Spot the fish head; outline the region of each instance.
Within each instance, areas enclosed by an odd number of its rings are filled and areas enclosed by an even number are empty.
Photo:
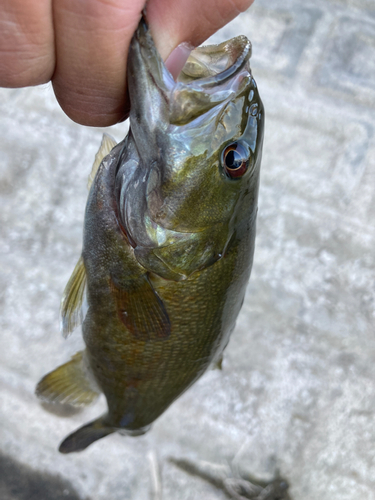
[[[122,221],[141,263],[153,269],[156,255],[170,269],[177,270],[178,279],[184,279],[196,270],[211,264],[221,257],[238,226],[255,217],[263,136],[264,109],[249,64],[251,45],[246,37],[240,36],[218,45],[197,48],[191,54],[176,81],[171,76],[156,49],[145,23],[141,23],[133,39],[128,62],[129,95],[131,100],[130,131],[127,147],[119,170],[120,186],[119,202]],[[189,254],[189,265],[182,265],[171,261],[181,259],[183,247]]]

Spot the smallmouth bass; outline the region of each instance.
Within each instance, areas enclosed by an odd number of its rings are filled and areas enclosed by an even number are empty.
[[[61,307],[62,331],[67,337],[82,320],[82,302],[86,295],[88,308],[81,327],[87,349],[78,353],[68,362],[42,378],[36,389],[37,396],[46,401],[79,406],[89,404],[103,391],[108,405],[108,413],[69,435],[58,448],[63,453],[83,450],[93,442],[116,431],[128,435],[142,435],[171,403],[199,378],[212,363],[219,363],[243,302],[253,260],[259,179],[264,123],[264,109],[250,69],[251,43],[242,35],[219,45],[197,48],[190,55],[177,81],[172,78],[156,49],[146,23],[142,18],[131,43],[128,61],[128,80],[131,105],[129,134],[118,144],[105,135],[89,179],[89,193],[85,216],[82,254],[65,289]]]

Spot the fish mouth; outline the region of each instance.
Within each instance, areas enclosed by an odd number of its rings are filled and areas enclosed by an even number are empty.
[[[142,55],[143,63],[152,71],[161,66],[167,71],[160,74],[153,74],[157,77],[163,76],[166,80],[163,85],[156,77],[155,83],[159,83],[161,87],[165,86],[170,88],[176,81],[188,84],[194,81],[200,80],[199,84],[203,87],[208,87],[221,85],[243,68],[252,55],[252,45],[249,39],[243,35],[238,36],[217,45],[205,45],[191,49],[191,45],[184,43],[180,45],[189,46],[189,55],[175,81],[172,75],[165,66],[161,57],[155,46],[147,23],[143,16],[133,37],[130,51],[136,46],[138,46]],[[128,57],[131,61],[132,56]]]
[[[159,128],[169,125],[183,125],[225,101],[240,89],[242,80],[245,75],[252,75],[248,62],[251,56],[252,50],[251,42],[244,36],[238,36],[218,45],[208,45],[196,48],[190,54],[176,81],[165,65],[154,44],[150,31],[146,22],[143,17],[134,35],[130,47],[128,63],[128,73],[129,91],[133,118],[130,122],[135,122],[135,114],[138,119],[143,115],[149,117],[152,113]],[[142,126],[147,126],[146,119]],[[188,110],[186,105],[188,101]]]
[[[176,81],[188,84],[199,80],[199,85],[203,88],[208,88],[224,84],[227,80],[231,78],[243,68],[251,56],[252,50],[251,42],[244,36],[239,36],[217,45],[210,45],[199,47],[193,50],[188,58],[179,75]]]

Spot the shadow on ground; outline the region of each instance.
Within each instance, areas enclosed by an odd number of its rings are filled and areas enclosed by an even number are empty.
[[[24,465],[6,455],[0,454],[0,499],[6,500],[80,500],[79,495],[68,481],[62,479],[58,476],[40,472],[30,467]]]

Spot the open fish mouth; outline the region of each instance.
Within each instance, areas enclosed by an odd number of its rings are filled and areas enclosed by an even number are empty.
[[[243,67],[250,58],[252,50],[251,43],[245,36],[239,36],[218,45],[210,45],[199,47],[193,50],[190,55],[178,76],[177,81],[185,83],[189,83],[193,81],[200,80],[200,85],[207,88],[211,86],[220,85],[230,78]]]
[[[251,56],[252,50],[251,42],[244,36],[239,36],[218,45],[209,45],[196,48],[191,53],[176,80],[167,69],[156,48],[148,29],[147,24],[143,21],[139,26],[133,38],[129,55],[129,90],[132,108],[138,107],[139,101],[147,102],[148,110],[154,113],[156,108],[163,104],[161,98],[165,100],[165,106],[161,106],[161,112],[167,105],[168,111],[168,120],[170,124],[182,125],[187,123],[221,103],[240,89],[242,79],[246,75],[252,75],[248,62]],[[138,115],[143,111],[139,110]]]

